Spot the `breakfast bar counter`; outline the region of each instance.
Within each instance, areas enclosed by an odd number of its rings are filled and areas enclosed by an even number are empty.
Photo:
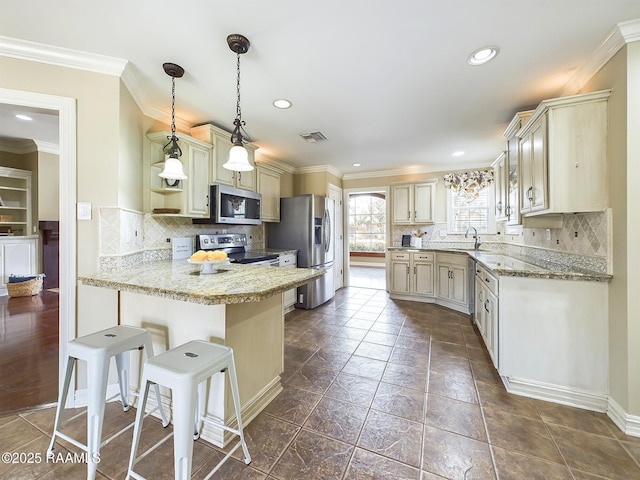
[[[79,277],[83,288],[117,290],[118,323],[146,328],[151,333],[155,355],[195,339],[220,343],[233,347],[239,386],[242,418],[245,426],[282,391],[280,376],[284,369],[284,318],[283,293],[292,288],[305,284],[322,275],[322,270],[227,264],[217,266],[220,271],[210,274],[200,274],[201,265],[181,260],[144,263],[112,273],[101,273]],[[237,425],[229,386],[224,373],[213,376],[208,387],[206,415],[215,418],[224,418],[227,425]],[[206,423],[201,434],[202,438],[220,446],[226,445],[230,435]],[[139,383],[141,354],[132,352],[131,387],[135,392]],[[170,404],[169,393],[161,388],[164,403]]]
[[[172,261],[145,262],[118,272],[98,274],[78,277],[84,285],[97,286],[187,302],[211,305],[256,302],[305,284],[322,275],[323,270],[298,268],[294,269],[268,266],[257,266],[233,264],[225,264],[218,267],[218,272],[211,274],[200,274],[201,265],[188,263],[184,260]]]

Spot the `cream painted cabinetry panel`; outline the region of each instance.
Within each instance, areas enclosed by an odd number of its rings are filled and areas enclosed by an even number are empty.
[[[502,152],[492,165],[494,171],[495,199],[495,221],[503,221],[507,219],[507,214],[506,214],[508,202],[507,201],[507,173],[508,169],[506,152]]]
[[[520,182],[521,174],[520,169],[519,154],[520,140],[517,134],[533,113],[533,110],[517,112],[502,135],[507,139],[506,146],[505,170],[503,178],[503,191],[501,199],[504,202],[499,220],[506,220],[507,225],[519,225],[523,222],[521,221],[520,202]],[[498,203],[498,199],[496,199],[496,204]]]
[[[0,296],[7,296],[7,285],[9,275],[35,275],[37,267],[36,259],[37,241],[36,237],[0,237]]]
[[[469,289],[468,282],[468,259],[466,255],[462,255],[439,253],[437,255],[437,297],[446,305],[457,310],[469,313],[468,296]]]
[[[475,292],[476,296],[475,307],[475,320],[486,346],[495,367],[499,370],[498,354],[499,350],[498,345],[499,340],[498,305],[499,284],[498,279],[481,266],[476,264],[475,285]]]
[[[412,184],[397,184],[392,186],[393,214],[393,223],[400,224],[428,224],[434,222],[434,214],[435,186],[437,181]]]
[[[269,222],[280,222],[280,174],[274,170],[262,164],[258,164],[256,168],[257,182],[257,191],[262,195],[261,206],[261,215],[262,221]]]
[[[4,167],[0,167],[0,226],[5,233],[10,232],[17,236],[23,236],[32,234],[32,207],[31,203],[32,187],[32,172],[26,170]]]
[[[391,252],[390,259],[389,291],[393,293],[403,294],[418,295],[428,297],[434,297],[434,260],[435,254],[431,252],[416,252]]]
[[[287,291],[283,294],[284,309],[285,313],[293,310],[296,302],[297,289],[294,288]],[[290,268],[297,268],[297,258],[296,254],[290,253],[280,254],[279,259],[279,267]]]
[[[164,157],[163,148],[172,132],[154,132],[147,134],[148,142],[146,146],[148,153],[145,165],[146,172],[145,177],[146,184],[145,189],[148,193],[145,210],[151,213],[160,209],[175,209],[179,211],[173,215],[193,217],[208,216],[209,174],[209,168],[212,150],[211,145],[185,135],[177,135],[179,139],[178,143],[182,151],[181,161],[184,171],[188,178],[180,181],[169,181],[158,176],[164,168]]]
[[[247,172],[236,172],[228,170],[223,167],[224,163],[228,160],[229,152],[233,145],[230,140],[231,134],[222,129],[210,124],[206,124],[197,127],[193,127],[190,132],[193,137],[213,145],[213,155],[211,161],[209,183],[220,183],[247,190],[256,191],[256,175],[255,170]],[[249,162],[255,166],[255,150],[258,148],[251,144],[244,144],[249,154]]]
[[[520,140],[520,211],[524,216],[552,213],[603,211],[608,206],[607,127],[607,107],[610,90],[543,101],[518,133]]]

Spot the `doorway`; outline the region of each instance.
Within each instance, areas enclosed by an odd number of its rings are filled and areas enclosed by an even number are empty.
[[[385,258],[388,241],[388,218],[389,206],[387,201],[389,189],[383,188],[366,189],[351,190],[347,191],[346,211],[348,230],[347,240],[348,264],[348,285],[354,287],[369,288],[386,290],[386,279]]]
[[[58,299],[59,305],[58,322],[58,373],[62,370],[62,360],[66,354],[66,340],[76,336],[76,225],[75,220],[76,198],[76,100],[72,98],[0,88],[0,104],[55,111],[58,115],[59,127],[59,216],[60,226],[59,249],[59,290]],[[69,407],[73,401],[70,397],[67,401]]]

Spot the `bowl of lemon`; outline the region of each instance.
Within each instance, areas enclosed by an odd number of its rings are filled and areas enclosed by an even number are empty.
[[[188,263],[193,264],[201,265],[200,274],[210,274],[217,273],[220,267],[230,263],[226,252],[219,250],[208,251],[200,250],[194,253],[187,261]]]

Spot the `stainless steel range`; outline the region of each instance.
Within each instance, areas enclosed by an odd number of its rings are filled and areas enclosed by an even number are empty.
[[[248,243],[246,234],[201,234],[196,236],[196,250],[222,250],[226,252],[231,262],[242,264],[279,266],[279,255],[273,253],[254,251],[247,251],[247,247]]]

